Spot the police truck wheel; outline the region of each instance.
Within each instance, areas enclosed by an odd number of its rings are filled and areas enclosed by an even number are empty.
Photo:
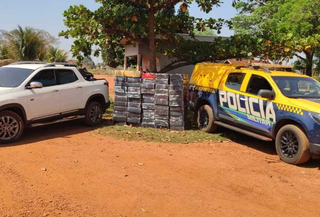
[[[203,105],[198,109],[197,116],[197,122],[199,129],[205,132],[210,133],[214,132],[217,128],[217,126],[214,122],[213,110],[212,109],[209,105]]]
[[[305,134],[298,126],[294,125],[286,125],[281,128],[277,134],[275,144],[277,153],[282,161],[283,161],[290,164],[302,164],[308,161],[310,157],[309,141]]]
[[[10,111],[3,111],[1,112],[0,113],[0,143],[4,144],[5,143],[10,143],[18,141],[22,134],[24,129],[24,124],[20,116],[14,112]]]

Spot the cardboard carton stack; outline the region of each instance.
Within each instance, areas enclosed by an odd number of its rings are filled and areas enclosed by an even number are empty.
[[[140,126],[141,122],[142,115],[141,100],[141,78],[135,77],[127,77],[127,90],[128,106],[127,123],[136,126]]]
[[[155,126],[155,78],[142,78],[141,90],[142,96],[142,122],[141,126],[144,127],[149,127],[154,128]]]
[[[137,77],[121,76],[115,76],[115,93],[114,112],[113,119],[116,124],[127,124],[135,126],[163,128],[169,128],[175,130],[184,130],[186,121],[187,109],[187,103],[188,79],[187,75],[179,74],[161,74],[150,74],[147,76],[138,76],[135,74],[133,75]]]
[[[177,130],[184,130],[185,128],[185,123],[187,115],[187,102],[188,80],[188,76],[183,74],[172,74],[170,75],[169,96],[170,118],[170,129]]]
[[[125,125],[127,120],[127,109],[128,105],[127,100],[127,92],[126,77],[122,76],[117,76],[113,79],[115,79],[115,84],[114,89],[115,95],[114,106],[114,110],[113,119],[115,124],[121,125]]]
[[[156,73],[155,92],[155,126],[158,128],[169,128],[169,74],[162,74],[158,73],[157,75]]]

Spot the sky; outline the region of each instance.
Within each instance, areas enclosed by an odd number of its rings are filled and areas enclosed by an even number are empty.
[[[36,29],[40,29],[45,30],[55,37],[59,39],[58,47],[66,51],[70,51],[73,42],[70,38],[68,40],[58,36],[59,32],[66,29],[63,22],[63,12],[68,9],[72,5],[78,5],[82,4],[91,10],[97,9],[100,5],[93,0],[0,0],[0,30],[10,31],[14,29],[19,25],[23,27],[32,27]],[[191,16],[206,18],[220,18],[229,19],[236,15],[236,10],[231,6],[232,0],[224,0],[220,7],[216,7],[208,14],[201,12],[196,4],[192,4],[189,10]],[[226,28],[222,30],[221,36],[229,36],[234,33],[227,28]]]

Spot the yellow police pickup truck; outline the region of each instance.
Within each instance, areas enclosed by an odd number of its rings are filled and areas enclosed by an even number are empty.
[[[195,111],[198,125],[201,130],[209,133],[215,131],[219,125],[265,141],[271,141],[275,140],[275,146],[280,159],[287,163],[294,164],[302,164],[309,160],[310,157],[318,157],[320,154],[320,84],[312,78],[307,76],[290,72],[290,67],[275,65],[269,65],[253,66],[249,67],[237,65],[206,63],[201,63],[196,65],[190,80],[189,93],[189,100],[190,108]]]

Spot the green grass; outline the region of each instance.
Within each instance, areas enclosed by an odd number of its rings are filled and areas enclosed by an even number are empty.
[[[191,143],[207,141],[214,142],[219,142],[226,141],[230,139],[235,135],[228,133],[227,138],[224,132],[220,132],[213,134],[204,133],[197,129],[193,119],[192,113],[189,113],[189,117],[188,120],[190,120],[187,124],[187,130],[181,131],[175,131],[168,129],[161,129],[147,128],[128,126],[129,125],[122,126],[118,126],[113,124],[112,119],[113,109],[113,105],[111,101],[111,105],[104,115],[104,125],[97,129],[96,128],[96,133],[107,136],[112,136],[116,138],[119,138],[132,141],[160,142],[171,143],[185,143],[183,144]]]
[[[101,128],[97,129],[97,133],[107,136],[114,136],[114,137],[132,141],[133,140],[138,141],[155,142],[178,143],[186,143],[184,144],[199,142],[207,141],[216,142],[220,142],[229,140],[221,134],[209,134],[202,132],[194,130],[177,131],[173,131],[168,129],[158,129],[137,127],[127,126],[106,126]]]

